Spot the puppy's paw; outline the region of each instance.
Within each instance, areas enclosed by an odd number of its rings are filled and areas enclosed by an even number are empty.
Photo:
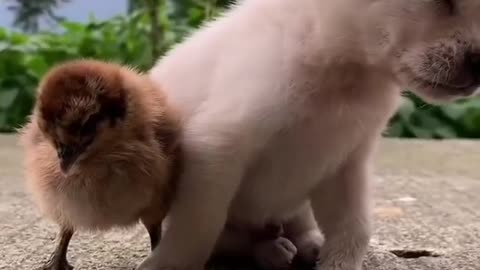
[[[166,261],[154,256],[149,256],[141,262],[135,269],[136,270],[204,270],[204,267],[198,266],[188,266],[185,264],[179,264],[181,263],[176,264],[171,262],[166,262]]]
[[[325,238],[323,234],[319,231],[315,230],[316,231],[308,231],[291,240],[294,242],[297,249],[297,256],[295,257],[295,261],[302,265],[306,266],[311,267],[315,266],[319,260],[320,256],[320,251],[325,242]]]
[[[332,241],[325,244],[320,251],[319,260],[315,267],[316,270],[362,270],[362,264],[364,256],[363,247],[356,246],[354,242],[353,245],[351,242],[347,244],[341,241],[334,242]]]
[[[297,253],[297,249],[293,243],[289,240],[282,237],[278,237],[278,238],[271,240],[260,242],[255,245],[254,250],[254,256],[257,263],[264,269],[273,269],[275,270],[288,269],[292,263],[294,258]]]

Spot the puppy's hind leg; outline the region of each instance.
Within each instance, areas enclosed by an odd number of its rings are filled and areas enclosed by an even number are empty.
[[[234,259],[242,259],[242,262],[254,263],[262,269],[280,270],[289,268],[297,252],[296,248],[290,240],[282,236],[282,224],[269,224],[261,228],[234,228],[227,226],[222,234],[217,244],[215,253],[217,261],[222,261],[222,259],[226,259],[231,262]]]
[[[312,204],[317,222],[325,235],[326,241],[320,252],[319,262],[316,269],[323,270],[360,270],[362,267],[362,262],[367,250],[371,232],[370,216],[368,194],[368,174],[365,160],[355,158],[349,161],[339,170],[333,178],[327,179],[318,186],[312,196]]]
[[[50,258],[44,265],[36,270],[72,270],[73,268],[68,262],[67,258],[67,254],[69,243],[74,233],[74,230],[66,227],[61,227],[60,231],[57,237],[57,242],[56,247]]]

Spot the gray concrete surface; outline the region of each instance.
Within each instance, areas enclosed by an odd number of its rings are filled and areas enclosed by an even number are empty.
[[[382,144],[377,166],[375,202],[375,234],[371,243],[371,249],[365,263],[365,270],[415,270],[419,269],[480,270],[480,142],[462,141],[454,141],[444,142],[385,140]],[[28,195],[24,193],[21,165],[21,156],[14,136],[0,136],[0,269],[32,269],[47,258],[53,247],[53,240],[55,236],[55,226],[39,217]],[[79,269],[132,269],[148,252],[148,239],[146,233],[140,226],[131,230],[109,232],[105,234],[89,234],[83,233],[74,237],[69,255],[71,262]]]

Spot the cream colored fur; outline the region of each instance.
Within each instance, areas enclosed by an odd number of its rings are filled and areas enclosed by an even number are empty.
[[[370,161],[378,138],[398,105],[402,90],[409,88],[429,100],[446,101],[472,94],[478,85],[476,74],[464,65],[469,58],[467,53],[477,54],[480,2],[476,0],[457,0],[455,9],[451,9],[448,2],[439,0],[246,0],[175,48],[150,71],[151,78],[163,87],[185,116],[185,131],[182,140],[185,151],[185,166],[177,196],[169,215],[169,225],[160,245],[138,268],[143,270],[178,269],[200,269],[218,245],[228,237],[228,232],[221,233],[226,223],[248,226],[260,226],[272,220],[278,220],[297,230],[291,240],[298,246],[311,239],[308,234],[317,230],[307,203],[312,204],[316,220],[327,239],[320,252],[319,270],[359,270],[370,237],[369,192]],[[297,243],[295,237],[303,240]]]

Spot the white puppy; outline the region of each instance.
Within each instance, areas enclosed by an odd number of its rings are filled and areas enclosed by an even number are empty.
[[[151,70],[151,77],[164,88],[185,116],[185,131],[183,141],[185,152],[185,166],[176,200],[171,209],[168,227],[160,244],[138,268],[144,270],[177,269],[201,269],[216,248],[219,252],[236,239],[228,231],[222,232],[226,223],[238,226],[260,227],[270,222],[282,222],[285,227],[285,236],[296,246],[298,254],[306,254],[322,244],[311,209],[326,239],[319,253],[318,270],[359,270],[369,241],[370,227],[368,189],[369,167],[373,149],[389,119],[396,110],[402,90],[410,89],[431,101],[448,101],[473,94],[480,81],[480,0],[245,0],[219,19],[195,34],[177,47]]]

